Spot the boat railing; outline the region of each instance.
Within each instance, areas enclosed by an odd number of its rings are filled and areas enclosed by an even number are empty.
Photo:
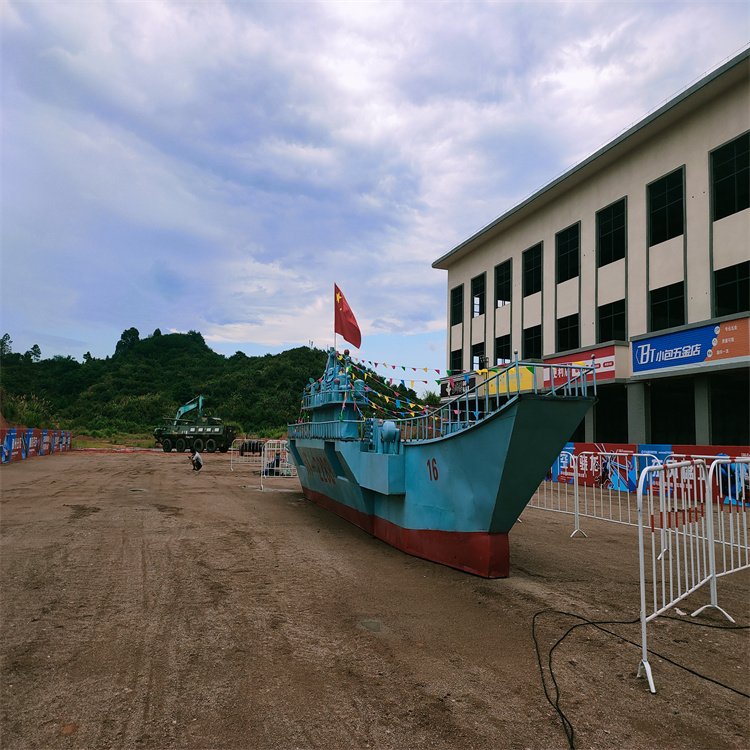
[[[363,392],[344,387],[340,387],[335,389],[311,392],[306,391],[303,396],[303,407],[306,409],[323,406],[329,404],[336,404],[340,403],[347,398],[358,404],[366,404],[366,399]]]
[[[416,417],[395,420],[400,430],[402,440],[409,442],[429,440],[461,432],[494,413],[511,401],[519,397],[522,393],[522,370],[531,371],[532,387],[523,390],[555,398],[582,397],[596,394],[595,359],[592,355],[590,364],[547,364],[519,361],[516,353],[515,360],[482,381],[469,388],[463,393],[432,411]],[[537,375],[542,374],[542,382],[550,384],[540,389]]]
[[[341,440],[342,439],[358,440],[361,436],[362,420],[337,420],[325,422],[301,422],[294,424],[288,425],[287,433],[290,438],[301,439]],[[352,430],[347,427],[352,424],[358,426],[352,436]]]
[[[516,353],[515,361],[496,371],[491,376],[469,388],[465,392],[430,412],[412,418],[394,419],[402,441],[409,442],[432,440],[461,432],[493,414],[526,391],[552,398],[570,398],[596,395],[595,359],[592,355],[590,364],[547,364],[519,361]],[[345,439],[356,440],[362,437],[362,420],[336,420],[325,422],[301,422],[287,427],[290,438],[334,440]],[[319,405],[323,403],[340,403],[342,392],[305,393],[305,405]],[[521,388],[527,381],[523,376],[523,371],[530,371],[532,386]],[[538,375],[542,375],[541,382],[550,385],[540,388]],[[348,426],[358,424],[357,430]]]

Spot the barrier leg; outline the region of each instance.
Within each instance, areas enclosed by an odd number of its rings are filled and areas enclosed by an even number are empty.
[[[574,521],[575,527],[573,532],[571,533],[570,538],[574,537],[579,532],[585,539],[587,536],[580,528],[579,499],[579,478],[578,476],[577,461],[574,465]]]

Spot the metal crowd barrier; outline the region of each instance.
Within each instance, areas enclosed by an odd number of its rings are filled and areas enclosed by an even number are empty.
[[[261,479],[261,490],[264,490],[264,477],[274,477],[297,478],[297,473],[296,466],[291,460],[288,448],[288,444],[287,440],[269,440],[263,445]]]
[[[263,447],[263,441],[257,439],[245,438],[235,438],[231,446],[230,463],[230,470],[234,471],[236,466],[240,465],[260,468],[262,463]]]
[[[582,452],[577,455],[563,450],[530,503],[530,507],[570,514],[574,516],[574,528],[571,537],[578,533],[587,536],[580,526],[581,517],[608,521],[637,526],[636,486],[637,478],[644,467],[658,462],[657,458],[651,454],[624,452]]]
[[[709,582],[710,603],[693,612],[694,617],[708,607],[716,608],[732,622],[733,618],[718,605],[716,577],[750,567],[750,544],[748,535],[747,512],[750,501],[750,458],[721,458],[713,460],[709,469],[704,458],[695,458],[646,467],[640,475],[638,487],[638,517],[642,654],[637,675],[646,674],[651,692],[656,692],[648,656],[646,624]]]

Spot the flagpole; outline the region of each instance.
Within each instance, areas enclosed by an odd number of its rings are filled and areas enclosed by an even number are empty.
[[[336,326],[335,322],[336,318],[336,286],[334,282],[334,327],[333,325],[334,331],[334,354],[337,348],[336,333]]]

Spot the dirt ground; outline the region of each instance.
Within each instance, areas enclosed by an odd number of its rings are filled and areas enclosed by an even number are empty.
[[[750,748],[750,642],[747,629],[736,629],[713,609],[693,619],[688,614],[709,600],[707,589],[694,593],[673,615],[648,625],[656,694],[636,674],[640,657],[640,633],[639,612],[637,533],[632,527],[588,521],[588,538],[571,538],[572,517],[527,508],[511,535],[511,577],[489,581],[405,555],[303,499],[297,480],[271,479],[261,493],[257,476],[247,469],[230,472],[229,455],[208,455],[204,471],[192,473],[186,456],[153,452],[111,453],[72,452],[6,465],[0,469],[1,748],[185,748],[468,749],[529,748]],[[750,575],[747,570],[719,579],[719,602],[742,627],[750,625]],[[556,646],[570,628],[588,619],[609,624],[575,628]],[[559,687],[559,715],[544,695],[554,698]]]

